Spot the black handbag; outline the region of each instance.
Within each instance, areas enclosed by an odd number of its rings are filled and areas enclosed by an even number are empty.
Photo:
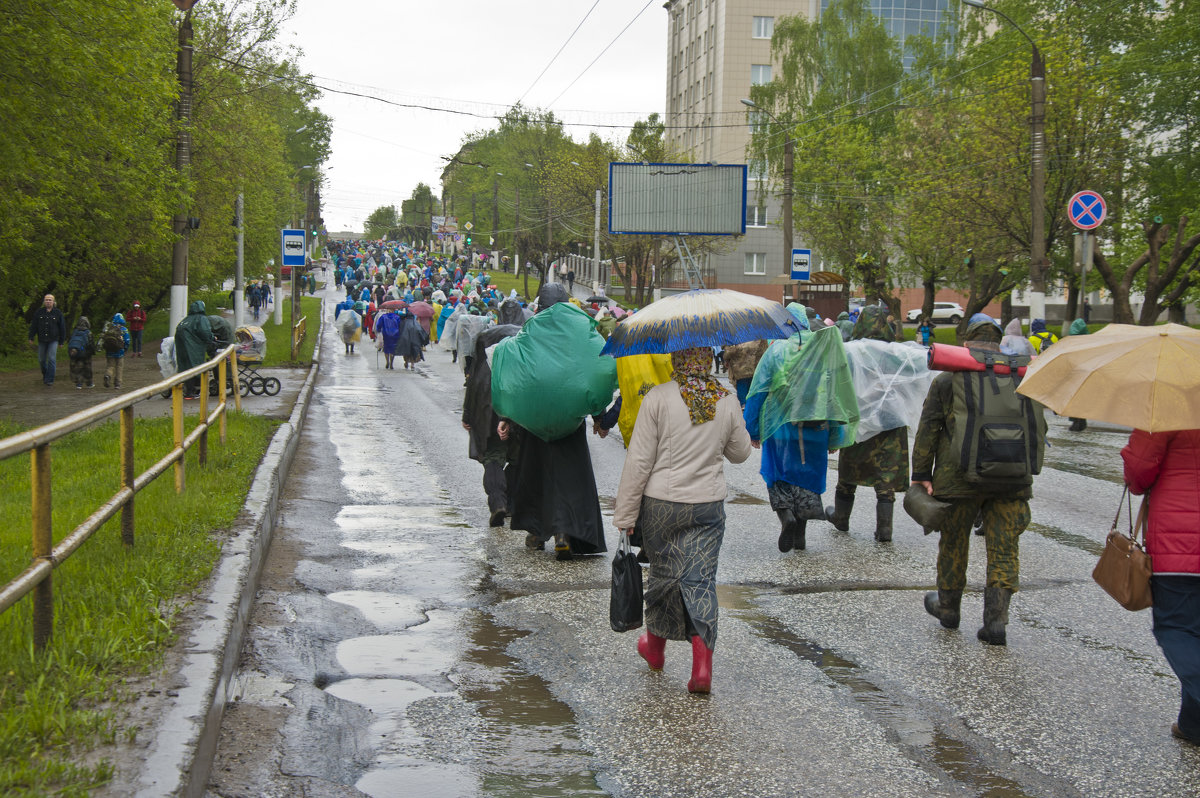
[[[610,625],[614,632],[623,632],[639,628],[643,623],[643,587],[641,567],[632,551],[628,535],[620,531],[621,540],[612,565],[612,581],[610,599]]]

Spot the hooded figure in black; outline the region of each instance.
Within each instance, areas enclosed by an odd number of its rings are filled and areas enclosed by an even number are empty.
[[[498,430],[501,440],[517,442],[515,487],[508,493],[512,508],[511,529],[527,531],[525,545],[532,549],[542,549],[548,539],[554,538],[557,560],[568,560],[575,554],[592,554],[606,551],[601,510],[583,419],[574,432],[554,441],[546,442],[506,419],[502,419]],[[557,282],[542,286],[537,298],[538,312],[568,299],[566,288]]]
[[[488,501],[491,527],[502,526],[506,516],[511,513],[510,498],[514,492],[518,443],[514,435],[506,441],[501,439],[496,428],[500,419],[493,410],[491,388],[492,371],[486,353],[489,348],[504,339],[519,333],[519,325],[501,324],[489,328],[480,333],[476,340],[473,367],[466,380],[462,418],[463,427],[469,431],[469,457],[484,465],[483,485]]]

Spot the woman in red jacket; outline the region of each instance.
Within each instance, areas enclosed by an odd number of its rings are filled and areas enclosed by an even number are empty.
[[[1125,479],[1133,494],[1149,493],[1146,538],[1147,551],[1152,557],[1153,633],[1182,686],[1181,705],[1177,721],[1170,728],[1174,736],[1200,746],[1200,429],[1172,432],[1149,433],[1135,429],[1122,453]]]

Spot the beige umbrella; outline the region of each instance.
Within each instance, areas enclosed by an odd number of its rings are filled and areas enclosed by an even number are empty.
[[[1017,391],[1065,416],[1110,422],[1153,432],[1200,428],[1200,331],[1174,323],[1150,327],[1111,324],[1093,335],[1064,337],[1033,362]]]

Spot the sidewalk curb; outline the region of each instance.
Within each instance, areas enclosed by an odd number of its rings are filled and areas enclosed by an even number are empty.
[[[171,697],[154,729],[148,731],[154,738],[137,779],[137,796],[148,798],[160,796],[203,797],[208,782],[232,678],[236,670],[258,583],[278,517],[280,494],[296,453],[320,366],[320,342],[324,321],[322,312],[311,368],[288,420],[275,433],[252,482],[243,511],[207,584],[195,599],[193,613],[202,614],[187,640],[182,643],[183,661],[176,674],[181,687]]]

